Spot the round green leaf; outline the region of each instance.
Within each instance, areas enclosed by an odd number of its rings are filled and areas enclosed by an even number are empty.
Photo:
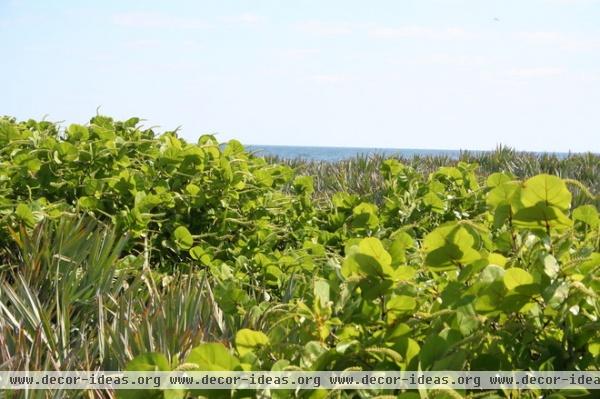
[[[592,205],[582,205],[573,210],[573,219],[581,221],[585,223],[594,228],[598,226],[600,219],[596,207]]]
[[[87,127],[80,125],[76,124],[72,124],[67,128],[68,139],[72,141],[87,140],[89,136],[89,132]]]
[[[521,195],[521,200],[524,206],[528,207],[532,207],[541,202],[546,206],[553,206],[565,211],[570,208],[572,196],[563,180],[556,176],[545,174],[540,174],[525,181],[522,186]]]
[[[167,359],[164,355],[160,353],[150,352],[138,356],[128,362],[125,368],[126,371],[168,371],[171,369],[169,363]]]
[[[193,363],[199,366],[199,370],[206,371],[232,371],[237,369],[240,364],[238,359],[229,353],[228,349],[222,343],[206,343],[192,349],[186,360],[186,363]]]
[[[411,311],[416,308],[417,304],[415,298],[409,296],[403,295],[399,295],[394,297],[389,300],[386,306],[388,311],[407,312]]]
[[[501,172],[497,172],[490,175],[489,175],[486,181],[487,188],[488,187],[493,188],[498,186],[502,184],[513,180],[513,178],[507,174]]]
[[[519,268],[510,268],[505,271],[503,278],[504,283],[508,290],[512,290],[519,286],[531,284],[534,282],[533,276],[528,272],[523,269]]]
[[[194,241],[192,236],[188,229],[184,226],[180,226],[175,229],[174,234],[174,239],[177,246],[181,249],[190,249],[192,246]]]
[[[255,331],[250,329],[241,329],[236,333],[235,340],[236,348],[241,357],[247,353],[252,351],[256,348],[260,346],[269,345],[269,338],[263,333],[259,331]]]

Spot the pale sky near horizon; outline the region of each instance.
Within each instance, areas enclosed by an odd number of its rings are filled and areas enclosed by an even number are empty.
[[[74,1],[0,0],[0,74],[3,92],[0,98],[0,115],[84,123],[100,109],[100,113],[123,119],[136,115],[146,120],[143,125],[169,130],[181,126],[181,135],[193,142],[202,133],[216,133],[221,142],[234,137],[247,144],[459,149],[489,150],[500,143],[524,150],[600,152],[600,0],[382,0],[373,2],[344,0],[298,1],[265,0],[197,1]]]

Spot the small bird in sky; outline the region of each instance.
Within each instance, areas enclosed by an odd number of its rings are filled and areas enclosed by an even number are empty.
[[[496,17],[495,17],[492,19],[496,22],[500,22],[500,19]]]

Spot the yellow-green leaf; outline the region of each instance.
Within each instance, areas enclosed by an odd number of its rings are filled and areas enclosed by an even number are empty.
[[[510,268],[505,271],[503,279],[504,283],[508,290],[512,290],[519,286],[524,285],[533,284],[534,280],[533,276],[528,272],[523,269],[519,268]]]

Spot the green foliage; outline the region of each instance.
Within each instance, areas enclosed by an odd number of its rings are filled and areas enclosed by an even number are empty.
[[[219,343],[205,343],[191,350],[190,354],[187,358],[186,363],[191,363],[197,365],[199,370],[208,371],[230,371],[238,369],[240,364],[238,359],[229,353],[226,347]]]
[[[258,331],[254,331],[250,329],[241,329],[236,333],[235,340],[236,348],[239,354],[243,356],[248,353],[252,352],[257,348],[264,346],[269,344],[269,338],[263,333]]]
[[[72,359],[88,359],[85,369],[314,370],[597,370],[600,362],[600,298],[600,237],[598,212],[593,200],[584,205],[572,195],[583,187],[549,173],[520,176],[509,169],[480,177],[474,163],[459,162],[434,168],[425,174],[408,164],[389,158],[371,173],[381,181],[378,196],[345,190],[323,197],[322,180],[248,154],[237,140],[220,146],[212,136],[202,136],[196,144],[189,144],[170,131],[159,136],[139,127],[137,118],[121,122],[97,115],[87,126],[71,125],[64,132],[50,122],[0,120],[0,240],[2,261],[0,327],[6,339],[0,354],[0,363],[20,367],[35,355],[39,368],[77,368]],[[207,396],[207,392],[155,391],[155,397]],[[243,397],[247,392],[221,391],[218,397]],[[358,395],[391,395],[399,393],[378,391]],[[482,395],[474,392],[452,392],[453,396]],[[282,392],[280,397],[295,397],[295,392]],[[540,396],[536,391],[523,395]]]

